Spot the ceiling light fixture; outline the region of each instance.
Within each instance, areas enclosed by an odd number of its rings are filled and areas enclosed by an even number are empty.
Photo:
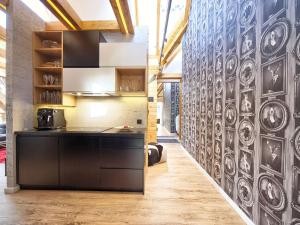
[[[120,4],[120,0],[116,0],[117,7],[120,14],[121,19],[126,33],[128,34],[128,30],[127,25],[125,21],[125,19],[122,8]]]
[[[76,28],[70,21],[60,10],[52,1],[53,0],[47,0],[47,2],[59,15],[60,16],[61,16],[68,25],[74,30],[76,30]]]

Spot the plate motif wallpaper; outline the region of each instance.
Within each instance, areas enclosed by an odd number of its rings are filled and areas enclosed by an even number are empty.
[[[263,225],[272,224],[300,224],[300,37],[300,0],[192,0],[188,26],[182,42],[183,50],[182,107],[182,143],[185,148],[255,224]]]

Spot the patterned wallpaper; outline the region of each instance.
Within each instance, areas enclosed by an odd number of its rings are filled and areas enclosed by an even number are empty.
[[[179,115],[179,104],[180,86],[179,82],[173,82],[171,83],[164,83],[164,95],[163,116],[163,126],[171,133],[175,133],[176,131],[176,116]]]
[[[265,225],[278,225],[283,224],[300,225],[300,0],[192,0],[189,24],[183,40],[183,84],[182,142],[184,146],[190,153],[236,203],[256,224]]]

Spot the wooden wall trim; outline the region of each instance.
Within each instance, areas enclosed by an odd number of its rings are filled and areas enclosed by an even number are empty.
[[[2,40],[6,40],[6,29],[4,27],[0,26],[0,39]]]
[[[157,50],[156,53],[158,57],[160,50],[159,44],[160,36],[160,14],[161,0],[157,0],[157,22],[156,37],[156,46]]]
[[[5,58],[6,58],[6,53],[5,49],[0,48],[0,57]]]

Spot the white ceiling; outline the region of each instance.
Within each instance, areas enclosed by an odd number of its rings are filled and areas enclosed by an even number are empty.
[[[115,16],[113,11],[109,0],[67,0],[68,2],[76,12],[81,19],[81,20],[85,21],[90,20],[116,20]],[[134,2],[133,0],[129,0],[129,7],[131,12],[132,20],[133,18],[133,23],[135,23]]]
[[[39,1],[41,0],[20,0],[25,4],[35,13],[43,19],[43,20],[47,22],[54,21],[58,21],[58,20],[43,4]]]
[[[81,20],[85,21],[90,20],[116,20],[116,19],[109,0],[67,0],[68,2],[76,12],[81,19]]]

